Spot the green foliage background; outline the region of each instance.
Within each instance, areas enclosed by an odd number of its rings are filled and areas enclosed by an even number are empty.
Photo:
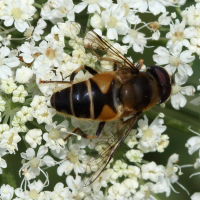
[[[165,134],[168,134],[170,138],[170,143],[164,153],[149,153],[145,155],[145,159],[149,161],[154,161],[158,164],[166,165],[169,156],[175,153],[180,154],[178,165],[193,164],[198,156],[197,152],[190,156],[185,145],[186,141],[191,137],[195,135],[188,130],[189,125],[194,130],[200,132],[200,108],[190,104],[191,100],[199,96],[198,90],[193,97],[187,97],[188,101],[187,105],[179,110],[173,109],[169,100],[164,109],[157,105],[150,110],[142,114],[146,114],[151,121],[157,116],[159,112],[163,112],[165,116],[164,120],[167,127]],[[12,187],[20,187],[21,179],[19,176],[18,172],[22,165],[21,162],[21,158],[18,152],[25,152],[27,148],[22,140],[19,144],[19,151],[14,155],[6,155],[5,158],[9,168],[2,170],[5,172],[0,177],[0,185],[9,183]],[[199,171],[192,168],[185,168],[182,170],[183,174],[178,181],[188,189],[191,195],[195,192],[200,192],[200,177],[196,176],[189,179],[189,176],[194,173]],[[128,56],[131,56],[135,62],[141,58],[144,59],[144,63],[147,67],[155,63],[152,58],[155,49],[159,46],[165,46],[166,41],[165,39],[161,42],[151,41],[148,42],[148,46],[154,46],[154,48],[145,48],[144,53],[142,54],[134,53],[130,48]],[[172,192],[168,199],[164,194],[158,195],[158,199],[167,200],[165,199],[176,200],[188,200],[191,198],[179,186],[175,184],[174,187],[179,194]],[[53,190],[54,185],[58,182],[63,182],[66,186],[66,176],[58,177],[56,172],[57,166],[45,170],[49,173],[50,183],[49,187],[43,190]],[[189,79],[186,85],[192,85],[196,88],[199,83],[200,73],[200,61],[197,56],[192,66],[194,73]],[[76,14],[76,21],[87,24],[88,15],[85,11],[79,14]],[[158,18],[151,15],[146,13],[139,16],[145,21],[154,21]],[[22,44],[22,41],[12,41],[12,48]],[[44,31],[47,35],[53,25],[51,22],[47,22],[49,27]],[[181,10],[195,2],[192,0],[187,2]],[[177,12],[176,7],[171,7],[169,12]],[[27,124],[29,129],[34,128],[34,124],[32,123]],[[21,33],[17,33],[12,37],[23,37]],[[56,116],[56,120],[63,120],[61,116]],[[35,2],[42,5],[43,0],[39,0]],[[78,3],[80,1],[74,0],[74,4]],[[166,31],[161,36],[165,38]],[[43,174],[39,179],[44,180]],[[37,20],[34,20],[33,25],[35,25]],[[44,129],[44,123],[40,127]],[[38,16],[40,11],[38,8]],[[176,15],[180,18],[179,14]]]

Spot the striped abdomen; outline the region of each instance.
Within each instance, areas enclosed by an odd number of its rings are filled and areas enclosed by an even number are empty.
[[[107,73],[98,74],[92,78],[86,81],[77,83],[72,85],[72,86],[59,91],[53,94],[51,98],[51,105],[59,112],[68,115],[72,115],[78,118],[83,118],[96,120],[103,121],[113,120],[118,117],[117,107],[116,102],[116,91],[115,86],[114,75]]]

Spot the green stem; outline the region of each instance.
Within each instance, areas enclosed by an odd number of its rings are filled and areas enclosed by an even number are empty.
[[[93,15],[89,14],[87,23],[87,27],[90,27],[90,21],[92,16]]]
[[[158,29],[161,31],[169,32],[171,30],[169,28],[163,27],[162,26]],[[166,39],[166,38],[165,37],[165,39]]]
[[[34,87],[38,84],[34,83],[33,84],[29,86],[26,90],[28,92]]]
[[[26,123],[31,123],[31,124],[45,132],[46,132],[46,128],[45,130],[44,126],[41,125],[34,121],[30,121]]]
[[[196,114],[193,110],[192,112],[188,110],[189,111],[182,112],[178,112],[169,106],[167,106],[163,111],[165,115],[164,122],[165,120],[165,125],[167,125],[167,127],[170,127],[176,130],[182,131],[183,133],[187,134],[191,134],[191,132],[187,130],[189,126],[192,126],[192,130],[193,129],[198,132],[199,132],[199,114],[197,111]],[[145,115],[146,113],[149,119],[154,119],[156,115],[161,112],[161,109],[158,107],[160,106],[154,106],[151,110],[145,111]]]
[[[148,40],[148,44],[146,45],[153,46],[166,46],[167,43],[169,39],[162,37],[158,40]]]
[[[176,10],[180,16],[182,16],[181,13],[181,9],[178,7],[176,7]]]
[[[37,3],[33,3],[33,7],[34,6],[37,8],[41,9],[43,6]]]
[[[140,168],[141,168],[141,164],[140,164],[136,162],[135,164]]]
[[[30,148],[30,145],[26,142],[24,133],[23,136],[21,133],[21,136],[27,149]]]

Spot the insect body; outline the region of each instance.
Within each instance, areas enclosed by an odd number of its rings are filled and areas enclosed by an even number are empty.
[[[99,137],[100,134],[106,122],[119,119],[119,125],[116,132],[113,137],[108,139],[106,148],[100,152],[98,157],[89,161],[88,165],[92,167],[96,166],[96,169],[87,181],[86,185],[88,185],[95,181],[107,165],[120,145],[131,131],[141,112],[146,110],[157,104],[163,103],[170,97],[172,88],[172,79],[164,68],[157,66],[149,66],[144,73],[139,71],[143,63],[142,59],[136,66],[133,64],[111,45],[97,34],[92,31],[86,35],[85,40],[88,41],[84,44],[100,61],[105,60],[113,63],[114,67],[114,71],[99,73],[93,69],[85,65],[79,68],[71,74],[69,82],[65,81],[60,83],[67,83],[71,85],[54,93],[51,98],[51,106],[56,109],[58,113],[64,114],[68,116],[74,116],[78,118],[87,120],[98,121],[99,125],[95,135],[87,135],[78,127],[73,131],[85,138],[89,138],[90,139]],[[75,75],[82,69],[87,70],[94,76],[85,81],[77,83],[73,83]],[[78,33],[79,31],[77,24],[72,22],[70,25],[76,31],[71,31]],[[104,53],[109,53],[110,57],[105,55],[99,54],[99,51]],[[56,81],[44,81],[40,80],[40,83],[45,83],[54,82]],[[75,39],[76,35],[71,37]],[[127,116],[129,119],[124,120]]]
[[[139,113],[150,108],[156,104],[159,103],[165,102],[171,93],[171,81],[169,75],[163,68],[156,66],[151,66],[145,72],[141,72],[127,68],[121,68],[114,72],[95,73],[93,77],[85,81],[73,84],[71,86],[54,93],[51,98],[51,104],[58,112],[84,119],[100,121],[101,122],[111,121]]]

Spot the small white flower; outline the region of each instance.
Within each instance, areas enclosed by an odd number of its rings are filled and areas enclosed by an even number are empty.
[[[38,120],[36,121],[40,124],[42,123],[46,123],[48,124],[52,123],[52,118],[55,114],[56,110],[55,112],[55,109],[49,108],[46,106],[44,106],[36,110],[33,114],[33,116]]]
[[[34,6],[25,4],[20,0],[13,0],[15,1],[10,1],[6,2],[7,6],[2,10],[3,14],[1,17],[1,19],[5,20],[4,23],[5,26],[11,26],[13,23],[14,21],[14,25],[17,30],[21,32],[23,32],[29,27],[28,22],[29,20],[30,22],[33,18],[32,17],[36,11],[36,9]]]
[[[15,115],[12,121],[12,126],[15,127],[18,132],[26,132],[27,130],[24,120],[23,118],[21,122],[21,118],[16,116]]]
[[[48,0],[44,5],[41,11],[41,15],[43,19],[47,19],[53,21],[57,21],[54,19],[59,18],[67,17],[69,21],[74,21],[75,17],[74,12],[75,10],[73,9],[74,5],[72,0],[59,0],[61,1],[51,0],[52,1]]]
[[[75,38],[79,33],[81,29],[81,27],[79,23],[67,21],[64,23],[59,23],[57,24],[60,29],[63,30],[64,33],[66,37],[70,37],[71,39],[75,39]]]
[[[53,41],[46,42],[44,39],[39,45],[39,46],[38,50],[40,54],[36,59],[33,65],[34,69],[36,70],[40,70],[40,68],[45,66],[50,67],[52,66],[59,67],[60,64],[63,60],[63,48],[54,44]]]
[[[9,131],[9,125],[7,124],[0,124],[0,141],[2,139],[3,135],[2,135],[4,131]]]
[[[50,199],[56,199],[54,200],[62,198],[65,199],[69,199],[71,200],[73,196],[71,192],[68,187],[64,187],[64,184],[62,183],[57,183],[54,188],[54,190],[50,195]]]
[[[190,43],[190,45],[188,49],[192,52],[197,54],[197,56],[198,54],[200,59],[200,34],[199,35],[196,37],[191,38]],[[197,28],[198,32],[200,33],[200,29],[200,28]]]
[[[76,199],[74,198],[81,199],[85,199],[83,198],[87,195],[85,194],[90,194],[91,192],[91,191],[90,187],[83,187],[83,182],[81,180],[81,176],[76,175],[76,176],[75,180],[72,176],[67,176],[66,181],[67,185],[72,191],[72,195],[73,195],[72,199]]]
[[[163,14],[159,16],[158,20],[159,24],[164,25],[169,25],[170,23],[171,17],[166,15],[170,14],[168,13],[170,12],[167,12],[163,13]]]
[[[47,24],[42,18],[40,18],[37,23],[37,25],[34,29],[32,35],[34,36],[32,36],[34,41],[38,41],[41,40],[41,36],[44,32],[44,30],[42,29],[46,28]]]
[[[199,200],[200,198],[200,192],[198,192],[194,193],[191,197],[191,200]]]
[[[126,174],[127,170],[127,164],[121,161],[122,160],[119,160],[115,161],[115,162],[113,166],[113,170],[117,173],[118,177],[121,177]]]
[[[176,70],[177,69],[178,69],[178,73],[183,77],[187,77],[192,75],[193,74],[193,70],[192,69],[189,65],[188,63],[191,63],[195,58],[195,56],[192,56],[192,52],[188,50],[186,50],[182,52],[182,48],[170,48],[169,51],[165,48],[160,46],[154,52],[158,55],[153,55],[153,58],[155,62],[159,65],[166,65],[164,68],[167,70],[170,75],[174,74]]]
[[[126,22],[124,17],[125,13],[125,8],[118,5],[118,4],[114,4],[108,9],[104,10],[101,14],[102,18],[105,22],[105,26],[107,29],[107,37],[110,39],[114,40],[114,39],[118,40],[118,34],[123,35],[124,35],[127,33],[127,29],[129,28]]]
[[[5,109],[6,102],[3,100],[1,96],[0,97],[0,112],[3,112]]]
[[[160,12],[165,13],[166,11],[166,6],[167,6],[171,5],[165,1],[161,0],[150,0],[152,1],[144,0],[134,0],[132,6],[134,7],[132,8],[138,9],[141,13],[146,12],[148,8],[149,8],[149,9],[154,15],[158,15]]]
[[[26,135],[25,137],[26,143],[27,141],[32,148],[36,148],[38,144],[39,145],[41,144],[42,136],[42,131],[39,129],[31,129],[33,130],[29,130]]]
[[[187,24],[191,26],[200,26],[200,4],[197,3],[196,6],[192,5],[190,7],[186,7],[186,9],[181,12],[181,14],[183,18],[183,19],[186,23]]]
[[[142,150],[142,151],[146,153],[146,152],[155,151],[159,149],[159,146],[161,146],[162,140],[162,136],[161,134],[166,130],[166,126],[163,125],[164,121],[165,120],[158,118],[162,115],[158,115],[153,122],[149,125],[148,124],[148,119],[145,114],[144,119],[145,120],[141,119],[138,122],[139,129],[138,127],[138,133],[136,136],[140,139],[138,144],[138,148]]]
[[[98,13],[95,13],[91,18],[91,19],[90,23],[93,28],[98,29],[102,29],[104,26],[104,21],[103,20]]]
[[[140,185],[140,190],[135,193],[133,200],[145,200],[143,199],[148,200],[152,200],[155,198],[153,197],[152,197],[151,193],[152,193],[150,188],[150,184],[148,183],[147,183],[143,185]]]
[[[19,51],[23,53],[20,53],[20,56],[22,56],[24,62],[27,63],[32,63],[38,52],[38,47],[35,47],[35,43],[33,40],[30,42],[26,42],[20,46],[19,50],[21,50]],[[30,67],[29,69],[31,70]]]
[[[170,24],[170,33],[169,31],[166,35],[166,38],[169,38],[169,41],[167,43],[167,48],[174,47],[182,48],[183,46],[188,47],[190,46],[188,39],[190,39],[196,36],[197,34],[197,29],[196,31],[195,27],[191,27],[185,28],[185,22],[183,21],[181,22],[177,19],[176,18],[175,24]]]
[[[96,12],[100,14],[101,10],[100,6],[101,7],[102,7],[106,9],[107,8],[112,4],[112,0],[81,0],[84,1],[76,5],[74,9],[75,9],[76,13],[80,13],[82,11],[88,6],[88,13],[92,13]]]
[[[8,131],[4,131],[2,135],[2,139],[0,145],[1,148],[5,148],[10,152],[8,153],[12,154],[14,153],[15,155],[15,150],[19,150],[18,149],[17,143],[22,140],[21,139],[21,138],[18,134],[17,130],[14,128],[13,128]]]
[[[135,29],[129,29],[128,33],[122,40],[122,42],[127,44],[128,43],[129,43],[129,47],[131,47],[132,45],[132,47],[135,52],[139,52],[143,53],[144,49],[144,47],[145,47],[147,43],[147,39],[143,36],[145,36],[145,34],[140,32]]]
[[[63,146],[67,143],[63,140],[66,136],[66,129],[68,126],[68,121],[66,120],[61,123],[62,124],[57,125],[56,126],[57,122],[55,122],[51,124],[47,124],[46,123],[45,128],[48,132],[43,134],[43,138],[46,142],[45,146],[51,148],[49,149],[54,150],[58,153],[61,151],[59,150],[66,148]],[[64,130],[64,131],[61,130],[65,129]]]
[[[35,110],[37,110],[42,107],[47,105],[46,102],[46,98],[43,96],[35,95],[30,105],[31,105],[31,107]]]
[[[172,90],[171,103],[174,108],[178,110],[179,110],[180,107],[184,107],[186,105],[187,101],[186,97],[184,95],[190,96],[194,95],[195,89],[193,86],[187,86],[181,87],[181,85],[185,83],[185,80],[181,80],[177,75],[179,74],[176,74],[175,79],[176,84],[172,86]]]
[[[63,176],[62,175],[64,172],[67,176],[71,171],[70,170],[74,169],[75,174],[82,173],[84,173],[86,169],[86,166],[84,162],[88,161],[87,160],[87,156],[85,155],[86,151],[82,149],[79,148],[81,147],[77,144],[72,144],[71,141],[68,142],[69,150],[67,150],[67,158],[68,160],[64,162],[58,167],[57,172],[59,176]]]
[[[200,134],[196,132],[189,128],[189,130],[193,133],[197,135],[198,136],[194,136],[192,137],[187,141],[186,146],[188,148],[188,152],[191,156],[195,151],[199,150],[199,154],[200,152]]]
[[[46,176],[47,180],[48,178],[41,168],[41,167],[46,165],[47,166],[54,166],[55,164],[55,162],[52,157],[48,156],[43,156],[48,152],[48,148],[44,146],[40,146],[38,150],[37,156],[36,157],[34,149],[30,148],[29,147],[26,151],[26,153],[21,153],[21,157],[28,161],[26,164],[25,162],[19,172],[19,174],[22,170],[25,176],[25,179],[29,180],[34,178],[40,174],[40,171],[42,171],[42,173]]]
[[[129,178],[134,179],[140,178],[140,168],[136,166],[129,165],[127,169],[127,174]]]
[[[10,94],[17,88],[17,86],[14,82],[13,78],[10,78],[6,79],[2,79],[1,82],[1,88],[5,93]]]
[[[34,112],[33,108],[25,106],[23,106],[21,110],[16,113],[16,116],[20,118],[21,118],[21,122],[26,123],[24,122],[31,121],[33,120],[33,110]]]
[[[20,85],[17,89],[13,91],[13,95],[12,100],[14,103],[17,102],[24,103],[25,102],[25,98],[28,94],[29,93],[25,90],[23,85]]]
[[[131,130],[131,131],[127,137],[125,141],[126,144],[131,148],[133,148],[137,143],[138,145],[138,142],[136,138],[136,135],[137,131],[138,130],[135,129]]]
[[[14,192],[14,188],[7,184],[8,185],[3,184],[0,189],[0,195],[2,200],[11,200],[13,196]]]
[[[116,199],[121,200],[125,198],[123,197],[126,197],[128,189],[127,188],[124,184],[116,183],[115,184],[111,186],[108,190],[108,199]]]
[[[11,68],[18,66],[20,63],[19,59],[16,56],[12,55],[12,53],[8,47],[1,47],[0,50],[0,78],[2,79],[6,79],[9,77],[7,76],[12,76]]]
[[[17,69],[16,74],[15,80],[19,83],[28,83],[31,78],[32,78],[33,74],[32,70],[30,68],[23,66],[22,67]]]
[[[127,189],[128,190],[127,193],[131,193],[134,194],[136,192],[136,188],[138,188],[138,184],[139,185],[137,181],[138,180],[132,179],[125,179],[122,183]],[[130,196],[128,194],[125,195]]]
[[[72,72],[76,70],[76,69],[80,67],[80,64],[74,63],[70,61],[66,61],[68,62],[63,62],[59,68],[58,67],[57,72],[62,72],[63,77],[64,79],[68,77],[69,77],[69,74],[70,76]]]
[[[97,192],[98,191],[102,188],[101,187],[107,188],[105,187],[109,186],[107,184],[110,180],[111,176],[113,172],[113,171],[112,169],[108,169],[104,171],[100,174],[100,175],[92,184],[93,191]]]
[[[51,29],[51,33],[46,36],[45,37],[46,40],[49,41],[53,41],[54,45],[56,45],[63,46],[64,48],[65,43],[64,38],[64,34],[63,30],[59,29],[55,24]]]
[[[3,172],[1,168],[6,168],[7,166],[7,164],[5,160],[1,157],[0,158],[0,174],[4,173]]]
[[[142,158],[144,154],[139,150],[136,150],[132,149],[128,151],[127,150],[126,157],[132,162],[141,162]]]
[[[164,175],[164,167],[162,165],[158,165],[158,167],[155,162],[150,162],[152,163],[144,164],[142,165],[141,170],[142,178],[145,180],[150,179],[152,181],[157,182],[159,178],[159,177],[163,177]]]

